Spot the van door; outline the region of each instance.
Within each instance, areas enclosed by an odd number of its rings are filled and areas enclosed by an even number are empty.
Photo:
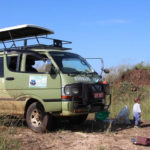
[[[6,112],[5,108],[5,101],[7,97],[8,99],[7,91],[5,90],[4,77],[4,60],[3,56],[0,56],[0,111],[1,115],[4,111],[5,110]]]
[[[6,55],[3,55],[3,57],[0,57],[0,113],[3,114],[13,114],[13,113],[15,109],[14,106],[15,108],[14,103],[14,97],[11,96],[8,91],[6,87],[7,85],[7,80],[11,81],[13,79],[9,77],[9,74],[7,77],[7,74],[5,70],[6,68]],[[16,58],[16,61],[18,56],[16,55],[12,57],[14,61]],[[15,68],[15,65],[12,67]]]
[[[36,54],[31,52],[29,53],[21,53],[15,57],[17,57],[17,59],[13,58],[14,56],[7,54],[6,58],[7,62],[7,65],[5,71],[5,88],[9,94],[10,98],[14,100],[13,102],[14,106],[13,111],[20,114],[24,113],[25,101],[26,98],[33,98],[41,102],[44,106],[46,111],[61,111],[61,87],[60,76],[58,73],[53,76],[50,75],[49,72],[45,72],[44,67],[44,63],[43,59]]]

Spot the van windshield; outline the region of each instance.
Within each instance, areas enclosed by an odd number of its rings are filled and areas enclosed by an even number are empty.
[[[91,66],[87,63],[87,61],[80,56],[79,55],[67,52],[50,52],[50,54],[53,58],[58,66],[62,72],[66,74],[70,73],[75,74],[89,73],[93,73],[94,71]]]

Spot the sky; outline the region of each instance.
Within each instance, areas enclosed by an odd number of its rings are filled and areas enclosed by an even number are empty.
[[[56,33],[50,37],[65,40],[72,41],[72,45],[68,46],[72,48],[72,52],[77,53],[83,57],[100,57],[104,59],[104,64],[106,68],[114,67],[125,64],[129,65],[133,65],[141,62],[150,63],[150,1],[148,0],[11,0],[0,0],[0,28],[8,27],[17,25],[26,24],[33,24],[45,27],[52,30]],[[95,62],[94,67],[98,67],[99,64]]]

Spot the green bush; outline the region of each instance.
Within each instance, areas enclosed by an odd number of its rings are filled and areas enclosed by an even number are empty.
[[[132,69],[137,69],[135,70],[142,69],[150,69],[150,64],[144,64],[143,60],[142,62],[139,63],[132,67]]]

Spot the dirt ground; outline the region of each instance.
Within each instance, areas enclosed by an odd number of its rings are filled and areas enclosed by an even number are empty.
[[[150,70],[148,69],[137,69],[129,71],[122,75],[120,79],[117,81],[127,81],[137,86],[144,86],[142,85],[150,87]]]
[[[149,124],[145,122],[142,126],[141,128],[135,128],[131,125],[125,126],[113,124],[106,124],[106,123],[102,125],[101,122],[97,122],[93,120],[88,120],[86,121],[82,125],[74,126],[76,125],[73,126],[68,123],[64,122],[59,124],[55,131],[44,133],[43,134],[39,133],[35,133],[26,127],[27,126],[21,127],[16,127],[16,129],[14,133],[9,135],[9,138],[14,138],[19,140],[21,145],[20,150],[149,150],[150,148],[150,147],[136,145],[132,144],[131,139],[132,138],[136,138],[136,136],[141,136],[150,137],[150,124]],[[6,127],[5,126],[6,130],[10,128],[11,127]]]

